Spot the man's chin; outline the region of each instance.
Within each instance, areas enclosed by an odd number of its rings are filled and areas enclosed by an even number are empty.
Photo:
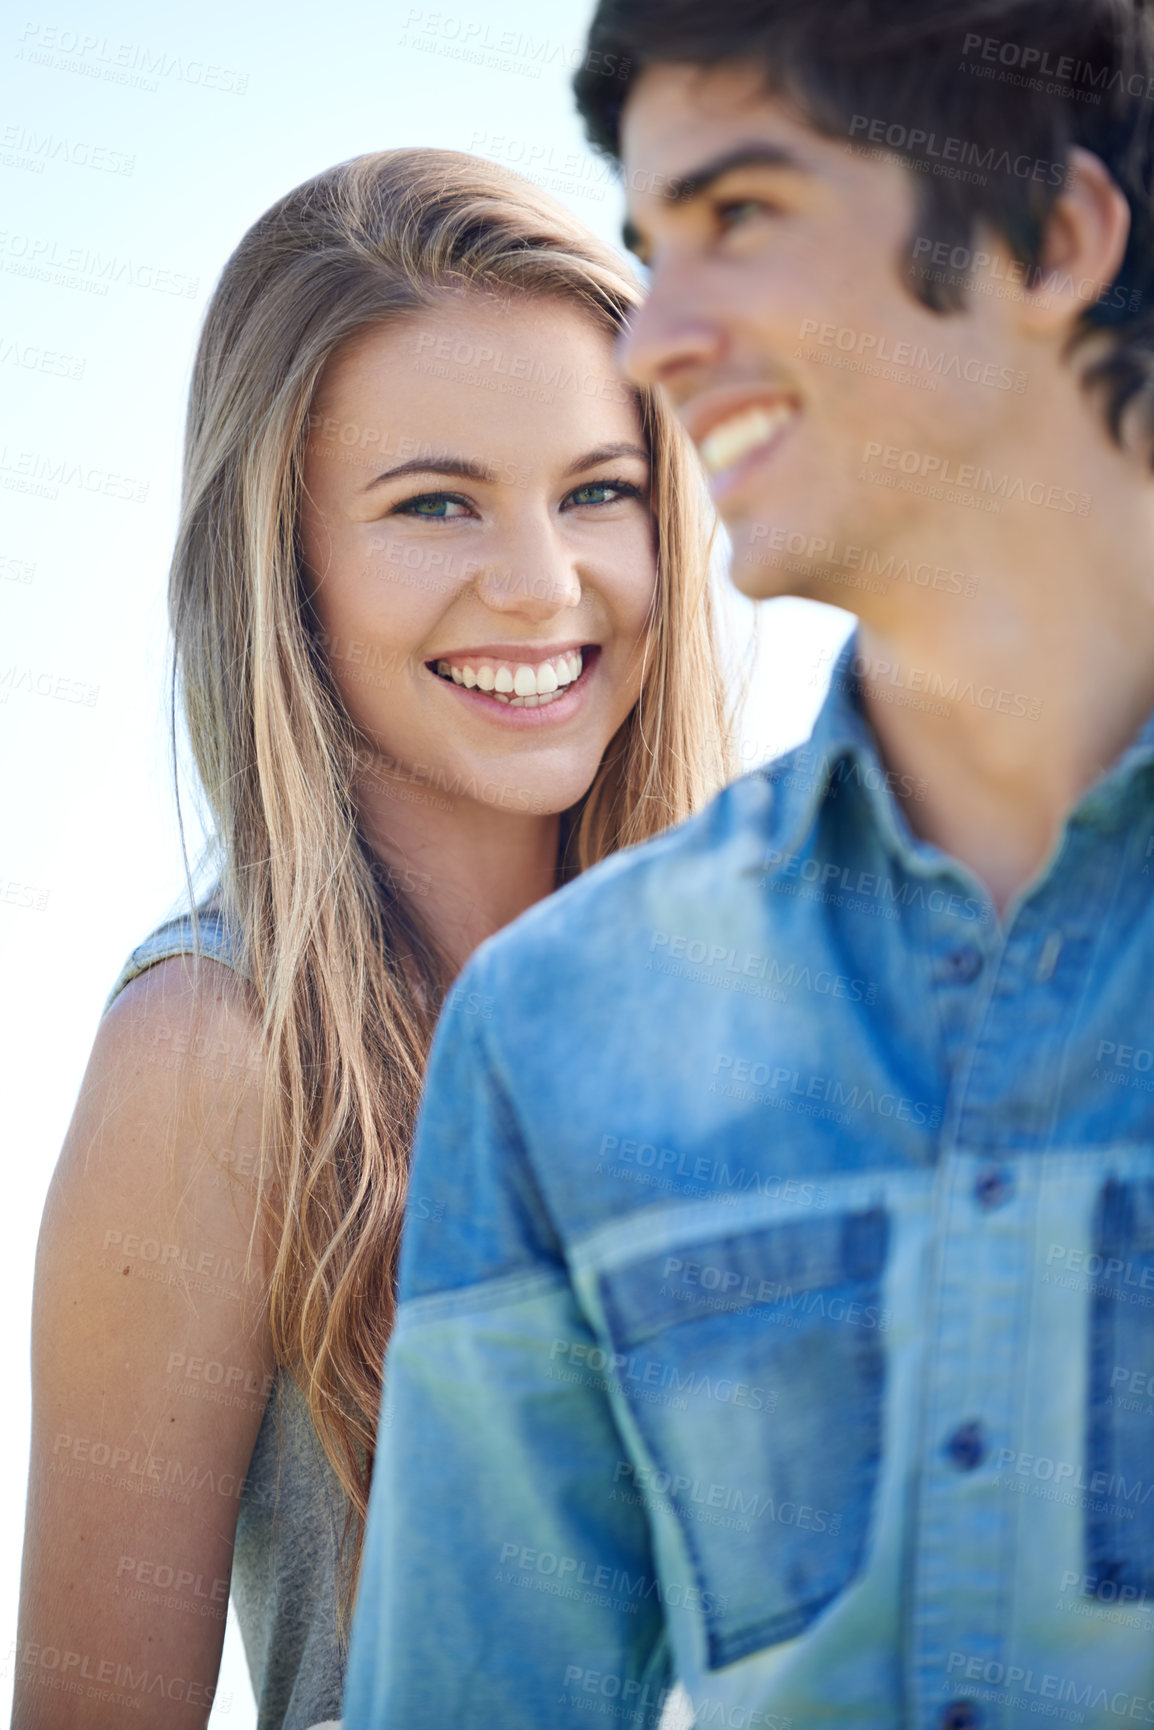
[[[764,600],[805,591],[793,566],[797,563],[784,551],[775,549],[765,524],[739,521],[726,526],[730,542],[729,579],[738,592],[752,600]]]

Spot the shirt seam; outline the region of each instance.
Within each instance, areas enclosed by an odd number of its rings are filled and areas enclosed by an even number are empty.
[[[466,1286],[425,1294],[404,1301],[397,1309],[396,1333],[465,1312],[481,1312],[564,1290],[573,1291],[572,1283],[566,1270],[551,1270],[547,1272],[524,1272],[501,1275]]]

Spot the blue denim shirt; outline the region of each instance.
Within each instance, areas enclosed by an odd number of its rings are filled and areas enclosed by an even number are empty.
[[[925,788],[886,774],[855,699],[848,646],[810,744],[728,789],[699,818],[581,878],[483,947],[462,976],[438,1031],[418,1141],[347,1697],[346,1725],[504,1730],[658,1722],[672,1676],[688,1689],[699,1725],[857,1728],[1154,1724],[1154,723],[1076,805],[1046,866],[999,923],[974,876],[913,833],[907,817]]]

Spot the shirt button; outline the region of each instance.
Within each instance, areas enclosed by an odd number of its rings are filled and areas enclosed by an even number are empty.
[[[946,976],[949,981],[963,984],[972,982],[982,970],[983,958],[979,949],[971,943],[966,943],[949,952],[945,958],[945,966]]]
[[[984,1169],[975,1180],[973,1193],[978,1204],[983,1210],[991,1210],[1004,1204],[1012,1196],[1014,1188],[1013,1172],[997,1167]]]
[[[978,1708],[973,1702],[963,1699],[951,1703],[944,1708],[940,1718],[941,1730],[976,1730],[981,1723],[981,1718]]]
[[[970,1471],[977,1467],[987,1454],[987,1442],[984,1427],[981,1422],[974,1420],[961,1425],[950,1435],[945,1447],[946,1456],[959,1471]]]

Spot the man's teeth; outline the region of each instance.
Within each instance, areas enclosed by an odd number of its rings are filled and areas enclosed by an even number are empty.
[[[538,664],[477,661],[462,661],[456,664],[440,659],[435,666],[438,674],[470,689],[479,689],[512,706],[536,707],[551,701],[580,676],[583,664],[581,651],[577,650]]]
[[[795,415],[795,410],[791,404],[782,402],[771,409],[755,406],[734,415],[714,427],[700,445],[700,454],[708,473],[715,475],[730,467],[751,450],[766,442]]]

